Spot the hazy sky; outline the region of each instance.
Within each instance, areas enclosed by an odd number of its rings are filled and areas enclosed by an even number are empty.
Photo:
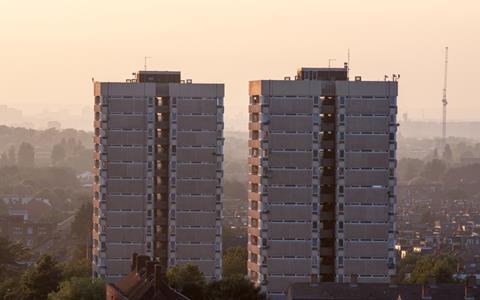
[[[237,124],[227,123],[226,128],[246,128],[248,80],[261,79],[278,79],[293,75],[299,66],[327,66],[329,58],[336,59],[335,64],[340,67],[347,58],[347,49],[350,48],[352,75],[362,75],[364,79],[379,80],[386,74],[401,73],[399,103],[400,114],[408,111],[410,118],[440,119],[441,113],[444,47],[448,45],[450,49],[449,80],[449,118],[480,121],[479,79],[475,75],[480,69],[480,1],[405,0],[401,1],[370,0],[332,1],[281,0],[271,1],[230,0],[132,1],[113,0],[79,1],[58,0],[28,1],[0,0],[0,65],[4,71],[0,74],[0,103],[22,108],[30,105],[30,111],[58,105],[79,110],[93,103],[91,78],[101,81],[122,81],[134,71],[143,68],[143,56],[151,56],[148,69],[169,70],[181,70],[184,78],[192,78],[194,82],[224,82],[226,86],[226,121],[234,119]]]

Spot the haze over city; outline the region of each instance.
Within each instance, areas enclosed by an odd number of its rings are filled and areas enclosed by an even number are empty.
[[[366,300],[480,300],[480,104],[477,93],[480,45],[479,0],[445,1],[317,0],[277,1],[188,0],[16,1],[0,0],[0,123],[0,300],[13,300]]]
[[[480,25],[477,21],[480,5],[479,1],[470,0],[458,2],[446,1],[296,1],[294,6],[290,1],[142,1],[138,2],[116,1],[50,1],[0,1],[0,65],[5,69],[0,76],[0,103],[24,111],[25,115],[40,115],[46,110],[56,112],[59,120],[67,112],[73,116],[61,121],[63,127],[91,128],[91,115],[81,113],[91,107],[92,77],[96,80],[121,81],[132,77],[131,73],[143,69],[145,56],[149,56],[148,68],[154,70],[181,70],[186,78],[191,78],[195,82],[224,82],[226,86],[226,130],[246,130],[247,81],[260,78],[281,79],[285,76],[293,76],[294,70],[302,66],[327,66],[331,58],[333,66],[343,66],[350,48],[352,75],[359,75],[368,80],[383,80],[383,75],[400,74],[402,89],[399,96],[399,116],[406,112],[412,120],[441,120],[444,47],[450,46],[448,119],[453,120],[479,121],[480,102],[476,97],[476,72],[480,67]],[[32,125],[39,128],[46,127],[39,121]]]

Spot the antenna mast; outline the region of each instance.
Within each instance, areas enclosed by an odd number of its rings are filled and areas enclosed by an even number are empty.
[[[447,115],[447,81],[448,61],[448,47],[445,47],[445,58],[444,75],[444,79],[443,96],[442,100],[443,108],[443,112],[442,133],[442,139],[444,146],[446,143],[446,139],[447,119],[446,121]]]
[[[147,59],[153,58],[149,56],[145,56],[144,59],[144,70],[147,71]]]

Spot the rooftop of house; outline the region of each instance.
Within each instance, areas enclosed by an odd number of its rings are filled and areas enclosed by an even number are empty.
[[[107,299],[116,299],[155,300],[165,299],[180,300],[188,300],[188,298],[170,288],[164,279],[164,276],[158,263],[150,260],[149,256],[139,255],[133,253],[132,260],[131,272],[119,280],[116,284],[110,283],[107,286]],[[122,297],[115,297],[119,295]]]
[[[366,300],[370,299],[381,300],[411,300],[416,299],[449,300],[480,299],[480,288],[477,284],[475,277],[468,277],[465,284],[438,284],[432,283],[424,285],[418,284],[373,283],[357,283],[355,279],[352,283],[295,283],[291,285],[288,290],[288,300],[295,300]]]

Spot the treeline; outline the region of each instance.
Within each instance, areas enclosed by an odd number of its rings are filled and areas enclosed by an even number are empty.
[[[412,180],[417,180],[421,178],[427,182],[440,183],[444,183],[450,185],[454,184],[477,183],[480,181],[480,172],[478,168],[479,164],[475,161],[471,162],[463,163],[456,159],[454,153],[449,145],[446,145],[441,154],[435,149],[426,159],[406,158],[401,158],[398,163],[397,174],[400,182],[407,183]],[[467,150],[466,155],[473,157],[478,157],[472,152]],[[480,154],[478,156],[480,159]]]
[[[59,130],[53,129],[43,130],[38,130],[0,126],[0,167],[17,165],[21,167],[48,166],[63,166],[73,168],[77,173],[92,170],[92,146],[91,133],[71,129]]]
[[[11,196],[16,197],[28,197],[39,198],[48,200],[51,205],[43,205],[43,210],[34,212],[40,216],[37,220],[42,221],[55,222],[65,217],[65,211],[70,211],[78,208],[83,204],[88,202],[91,198],[91,192],[89,188],[83,187],[77,178],[74,170],[64,167],[51,167],[29,168],[14,166],[9,166],[5,167],[0,167],[0,198]],[[7,207],[3,201],[0,201],[0,214],[6,213]]]
[[[76,257],[64,263],[60,263],[53,256],[46,254],[42,255],[36,260],[35,264],[25,270],[24,265],[20,262],[29,257],[30,253],[20,245],[11,243],[0,237],[0,299],[41,300],[65,300],[84,299],[101,300],[105,299],[105,283],[101,280],[91,280],[91,263],[85,259]]]

